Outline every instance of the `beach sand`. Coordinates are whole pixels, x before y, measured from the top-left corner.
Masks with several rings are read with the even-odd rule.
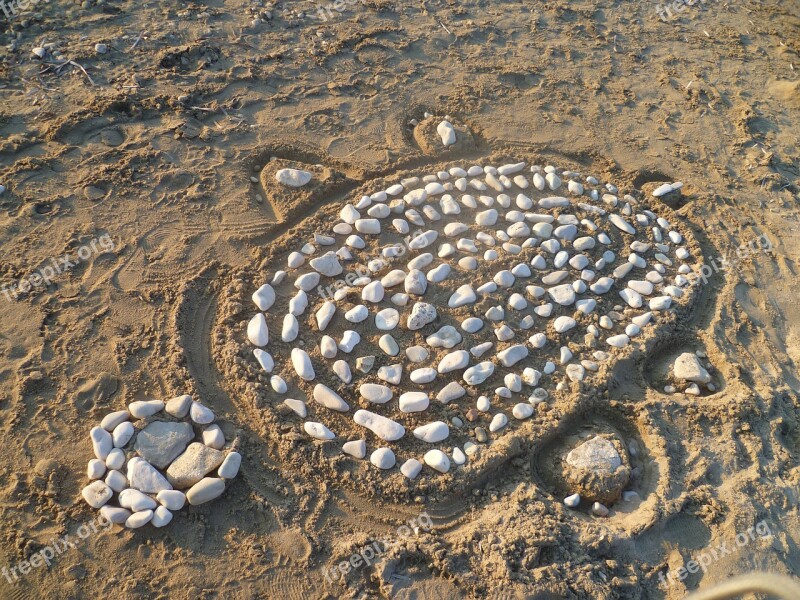
[[[697,2],[664,22],[655,3],[527,2],[345,2],[329,9],[311,2],[178,4],[121,0],[79,4],[53,0],[0,21],[0,239],[2,244],[0,322],[0,564],[10,568],[65,534],[76,545],[22,577],[0,577],[0,598],[654,598],[677,599],[737,574],[758,570],[795,575],[800,568],[800,415],[799,410],[800,310],[795,302],[799,247],[800,7],[792,2]],[[340,465],[338,448],[312,442],[296,424],[267,411],[253,382],[240,377],[250,294],[279,268],[271,261],[320,229],[332,209],[407,173],[429,174],[446,165],[501,164],[510,159],[574,170],[648,195],[662,182],[684,182],[675,212],[706,264],[728,262],[699,287],[693,305],[645,347],[604,372],[602,382],[569,391],[540,418],[525,439],[510,436],[469,479],[448,475],[402,490],[372,480],[381,474],[363,464]],[[98,515],[79,498],[92,452],[88,431],[105,415],[136,400],[169,398],[187,392],[214,410],[227,439],[238,438],[242,470],[219,500],[179,512],[166,529],[103,529],[80,540],[76,531]],[[641,498],[620,504],[604,519],[564,507],[559,456],[591,434],[615,435],[636,443]],[[696,397],[662,393],[674,358],[686,351],[706,354],[719,390]],[[313,183],[297,190],[276,185],[274,173],[284,167],[308,169]],[[445,149],[430,129],[451,116],[460,142]],[[365,548],[385,538],[391,546],[364,565]],[[677,572],[713,552],[706,567],[679,579]],[[56,271],[45,286],[29,277],[49,264]],[[356,554],[363,557],[358,567],[330,571]]]

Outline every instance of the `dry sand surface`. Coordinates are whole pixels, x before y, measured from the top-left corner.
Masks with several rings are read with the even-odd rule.
[[[800,575],[800,310],[797,283],[800,242],[800,5],[795,1],[699,1],[660,19],[658,2],[404,1],[163,2],[43,0],[32,7],[0,6],[0,244],[0,567],[0,599],[502,598],[675,599],[750,571]],[[506,400],[494,388],[515,386],[500,372],[446,404],[434,400],[426,413],[402,413],[396,396],[419,388],[435,394],[464,370],[438,374],[434,384],[411,384],[408,365],[388,404],[371,404],[358,396],[361,383],[382,383],[375,373],[393,362],[381,352],[372,320],[352,326],[339,315],[328,333],[339,342],[346,328],[360,331],[364,350],[336,356],[350,361],[353,382],[337,380],[320,350],[314,315],[323,301],[313,289],[296,338],[280,340],[297,268],[276,289],[275,307],[267,311],[272,359],[290,389],[280,395],[254,356],[247,323],[258,312],[250,297],[310,241],[323,254],[313,234],[331,233],[343,207],[413,176],[522,161],[527,184],[537,166],[555,165],[564,185],[554,191],[509,184],[509,196],[566,196],[611,210],[610,200],[589,200],[590,191],[613,181],[626,220],[649,207],[645,238],[659,216],[681,233],[690,269],[717,265],[621,348],[605,343],[646,309],[625,305],[615,289],[591,315],[564,309],[579,325],[559,338],[551,323],[527,333],[514,321],[515,341],[532,352],[511,370],[558,365],[537,384],[547,395],[534,398],[529,384]],[[212,410],[225,438],[243,457],[240,471],[216,500],[178,510],[167,527],[106,527],[81,497],[93,448],[88,432],[108,414],[142,400],[165,400],[186,393]],[[532,259],[537,249],[503,255],[496,267],[480,258],[476,267],[458,268],[424,298],[439,310],[439,319],[417,333],[404,327],[414,299],[404,308],[394,337],[403,352],[447,324],[482,316],[502,295],[448,310],[448,297],[462,283],[478,287],[501,269]],[[596,435],[603,451],[622,459],[613,478],[577,475],[568,453]],[[352,420],[357,408],[376,412],[405,424],[404,438],[385,442]],[[710,376],[694,396],[673,374],[674,362],[692,352]],[[445,451],[451,463],[447,474],[425,465],[413,481],[399,467],[435,447]],[[417,440],[411,430],[435,419],[448,424],[451,436],[437,445]],[[599,368],[568,378],[558,359],[561,345]],[[320,381],[347,400],[350,412],[326,410],[312,398]],[[593,515],[590,489],[620,484],[625,498],[606,498],[609,515]],[[311,382],[297,377],[290,356],[293,347],[306,349],[317,373]],[[297,189],[275,181],[283,167],[309,171],[313,179]],[[398,464],[384,471],[369,462],[380,446],[392,449]],[[633,236],[602,226],[624,260]],[[400,236],[368,237],[362,263]],[[303,422],[322,422],[337,436],[327,441],[310,437]],[[447,117],[454,125],[457,143],[444,147],[436,126]],[[343,441],[366,439],[366,459],[342,454]],[[301,418],[282,402],[287,396],[307,401],[308,418]],[[586,186],[581,200],[568,191],[566,170]],[[371,373],[357,371],[355,358],[378,355]],[[543,330],[551,341],[539,352],[526,340]],[[679,180],[684,187],[657,199],[653,190]],[[534,407],[531,417],[511,417],[517,402]],[[612,333],[595,329],[609,311],[616,322]],[[342,312],[360,303],[358,290],[341,301]],[[480,394],[491,397],[491,409],[474,410]],[[563,500],[579,490],[583,501],[572,509]],[[25,567],[54,548],[49,564]],[[499,411],[509,424],[488,432]],[[663,275],[673,282],[680,260]],[[453,459],[471,446],[463,466]],[[449,350],[428,348],[437,361]]]

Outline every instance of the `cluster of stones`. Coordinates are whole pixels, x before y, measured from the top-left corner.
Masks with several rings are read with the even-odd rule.
[[[630,195],[621,195],[615,185],[552,167],[515,165],[456,167],[425,176],[404,179],[342,207],[337,222],[302,243],[251,297],[259,310],[246,325],[256,361],[269,376],[272,390],[303,422],[305,433],[318,440],[335,440],[338,435],[326,425],[326,414],[350,412],[352,403],[362,404],[351,419],[369,435],[343,441],[342,452],[359,459],[367,456],[367,441],[375,445],[369,460],[380,469],[392,469],[398,463],[395,450],[407,431],[402,421],[418,420],[432,403],[475,402],[465,416],[471,422],[486,419],[491,435],[502,435],[513,418],[519,421],[529,418],[549,394],[544,385],[558,380],[558,387],[583,380],[618,349],[630,345],[687,291],[692,259],[681,231]],[[434,447],[402,462],[401,472],[413,480],[426,465],[443,474],[480,449],[472,440],[446,451],[440,446],[463,421],[457,418],[425,422],[413,428],[413,437]],[[290,380],[314,386],[310,398],[286,397]],[[473,430],[478,444],[489,440],[485,426]],[[401,349],[398,332],[416,343]],[[330,334],[336,328],[345,328],[339,340]],[[494,271],[485,281],[478,280],[487,269]],[[307,344],[306,331],[316,339]],[[450,131],[442,124],[443,140]]]
[[[669,384],[664,387],[664,392],[670,394],[678,392],[680,388],[684,394],[698,396],[702,393],[701,386],[705,387],[706,390],[713,393],[717,389],[707,368],[701,363],[700,359],[705,358],[705,354],[701,351],[697,351],[696,353],[686,352],[678,356],[673,365],[672,370],[674,380],[674,384]],[[712,367],[709,362],[708,368]]]
[[[165,402],[159,400],[135,401],[127,409],[109,413],[89,432],[95,457],[88,462],[87,475],[91,482],[81,490],[84,500],[111,522],[133,529],[149,524],[161,528],[171,522],[174,512],[183,508],[185,504],[200,505],[219,497],[225,491],[226,481],[237,476],[242,456],[229,447],[219,426],[213,423],[215,419],[213,412],[186,394]],[[216,476],[208,475],[216,470]]]
[[[564,480],[576,492],[564,498],[564,504],[571,508],[577,508],[583,498],[591,503],[592,514],[603,517],[609,514],[609,507],[622,496],[624,501],[629,501],[639,496],[633,490],[623,491],[631,479],[631,470],[626,461],[612,442],[602,436],[593,436],[592,438],[573,449],[566,455]]]

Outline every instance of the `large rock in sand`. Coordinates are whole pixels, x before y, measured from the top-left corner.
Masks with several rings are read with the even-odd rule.
[[[708,372],[702,365],[698,357],[694,353],[687,352],[680,355],[676,360],[673,366],[673,372],[676,379],[693,382],[701,384],[706,384],[711,382],[711,376]]]
[[[621,442],[614,440],[616,444],[603,437],[596,436],[571,450],[565,457],[565,479],[571,493],[579,493],[581,497],[593,502],[600,502],[609,506],[617,500],[630,479],[630,472]]]

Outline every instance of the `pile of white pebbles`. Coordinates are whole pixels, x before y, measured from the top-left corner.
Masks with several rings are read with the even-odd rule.
[[[242,458],[226,441],[212,411],[186,394],[167,401],[153,400],[132,402],[127,409],[109,413],[90,433],[95,458],[88,462],[87,475],[92,482],[82,489],[83,499],[111,522],[133,529],[150,523],[156,527],[163,527],[172,521],[174,511],[182,509],[186,503],[197,505],[212,501],[223,493],[227,482],[238,474]],[[216,470],[216,476],[208,475]]]
[[[678,224],[658,215],[631,195],[622,195],[614,185],[550,166],[529,166],[522,162],[498,166],[455,167],[420,177],[409,177],[342,206],[338,220],[286,250],[285,261],[251,296],[258,310],[247,325],[247,336],[278,400],[292,409],[309,437],[341,444],[342,452],[361,460],[366,454],[378,469],[392,469],[401,462],[400,472],[415,479],[425,465],[442,474],[467,461],[479,448],[475,442],[446,447],[452,425],[469,427],[460,419],[425,421],[425,414],[434,403],[460,403],[487,426],[474,429],[477,443],[503,435],[517,421],[527,420],[548,396],[547,385],[564,387],[587,378],[620,349],[637,344],[645,332],[688,291],[694,261]],[[331,424],[335,413],[349,413],[363,435],[341,438]],[[412,451],[404,441],[407,425],[427,449]],[[308,394],[288,393],[289,387],[308,390]]]

